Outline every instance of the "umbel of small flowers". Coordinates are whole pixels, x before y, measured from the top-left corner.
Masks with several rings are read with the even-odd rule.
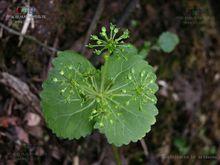
[[[111,23],[110,26],[110,32],[108,36],[107,31],[105,27],[102,27],[100,35],[100,37],[99,37],[96,35],[91,35],[91,37],[90,39],[96,43],[94,44],[90,44],[86,46],[93,49],[94,49],[94,53],[97,55],[101,55],[103,52],[108,51],[110,55],[117,47],[122,46],[123,46],[123,40],[127,39],[129,36],[129,32],[130,31],[126,30],[121,34],[123,35],[117,35],[119,31],[119,28],[115,28],[117,27]]]

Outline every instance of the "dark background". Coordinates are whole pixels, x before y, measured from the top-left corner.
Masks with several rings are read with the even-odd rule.
[[[130,32],[130,42],[141,49],[145,41],[155,41],[162,32],[167,31],[175,32],[180,37],[180,43],[174,51],[168,54],[160,52],[151,51],[147,58],[150,64],[155,68],[160,89],[157,94],[159,114],[156,123],[152,128],[151,132],[147,134],[142,142],[133,143],[117,148],[122,164],[218,164],[220,160],[220,56],[219,20],[220,3],[214,0],[209,3],[203,0],[182,0],[178,1],[160,0],[78,0],[52,0],[40,1],[34,0],[30,1],[30,5],[36,8],[36,15],[44,16],[44,18],[35,19],[35,28],[28,27],[20,47],[18,46],[19,37],[13,29],[20,33],[25,20],[12,18],[16,14],[16,8],[25,6],[24,1],[10,1],[0,0],[0,22],[6,26],[0,36],[0,164],[86,164],[103,164],[112,165],[117,164],[112,150],[112,146],[108,144],[105,137],[97,132],[83,139],[70,141],[57,138],[46,126],[40,112],[39,95],[42,89],[42,82],[47,78],[47,74],[51,66],[51,61],[56,55],[56,50],[62,50],[71,49],[82,53],[98,68],[103,62],[101,58],[92,56],[92,52],[84,47],[88,42],[88,36],[92,33],[99,33],[101,26],[108,26],[112,22],[122,28],[128,28]]]

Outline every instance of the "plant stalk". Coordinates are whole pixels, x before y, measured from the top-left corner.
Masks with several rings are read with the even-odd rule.
[[[110,54],[107,52],[104,56],[105,63],[101,77],[101,85],[100,89],[102,93],[104,90],[105,80],[105,75],[106,77],[105,73],[106,75],[106,70],[108,66],[108,62],[109,60],[108,59]]]
[[[118,149],[118,148],[113,145],[112,144],[113,155],[114,153],[115,160],[117,164],[118,165],[122,165],[119,152]]]

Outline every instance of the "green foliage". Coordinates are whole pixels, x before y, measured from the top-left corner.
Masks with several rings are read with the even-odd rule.
[[[106,47],[108,56],[105,63],[100,70],[95,69],[87,59],[73,51],[67,51],[59,52],[58,56],[53,62],[54,68],[50,71],[49,78],[43,83],[43,90],[41,94],[43,112],[49,128],[60,137],[72,139],[78,139],[91,133],[93,129],[98,129],[101,133],[105,134],[109,142],[117,146],[121,146],[123,144],[127,144],[131,141],[135,142],[145,136],[146,133],[150,131],[151,127],[156,121],[155,117],[158,111],[155,105],[157,101],[155,93],[158,89],[156,82],[156,76],[152,67],[138,55],[137,50],[133,45],[123,45],[122,46]],[[102,30],[102,36],[105,37],[106,30]],[[119,40],[115,39],[114,42],[117,45]]]
[[[166,52],[164,53],[169,53],[173,51],[176,46],[179,42],[179,39],[177,35],[171,32],[166,32],[162,33],[159,37],[158,41],[158,45],[162,51]]]
[[[110,34],[108,35],[105,27],[102,27],[102,30],[100,34],[101,36],[101,38],[97,37],[99,36],[93,35],[91,36],[91,40],[92,40],[97,44],[89,44],[88,47],[91,48],[97,48],[99,49],[95,49],[94,52],[95,54],[99,55],[106,50],[109,51],[110,55],[117,47],[119,47],[123,46],[123,40],[128,38],[129,37],[129,33],[128,30],[124,31],[122,35],[118,37],[117,38],[118,31],[119,33],[119,28],[116,28],[116,26],[112,24],[110,26]]]
[[[145,59],[148,55],[151,50],[157,51],[158,52],[162,51],[166,53],[168,53],[172,52],[179,43],[179,39],[177,35],[173,33],[169,32],[163,32],[159,37],[159,38],[156,43],[153,43],[149,41],[145,41],[145,42],[142,48],[139,52],[138,55],[142,57],[142,59]]]
[[[148,55],[151,49],[151,45],[152,47],[151,42],[147,41],[144,43],[144,44],[142,49],[140,50],[139,55],[140,57],[141,55],[142,59],[145,59]]]
[[[204,156],[205,155],[216,155],[217,151],[215,146],[205,146],[203,149]]]
[[[185,139],[181,138],[175,138],[174,143],[175,147],[178,149],[179,153],[183,154],[181,155],[185,155],[189,152],[190,148],[190,145],[189,147]]]

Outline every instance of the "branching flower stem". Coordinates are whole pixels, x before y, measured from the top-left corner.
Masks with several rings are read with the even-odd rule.
[[[105,62],[105,66],[103,67],[103,71],[101,77],[101,83],[100,92],[103,92],[104,91],[105,77],[107,76],[105,76],[108,66],[109,61],[108,63],[108,61],[110,54],[108,51],[104,56]]]

